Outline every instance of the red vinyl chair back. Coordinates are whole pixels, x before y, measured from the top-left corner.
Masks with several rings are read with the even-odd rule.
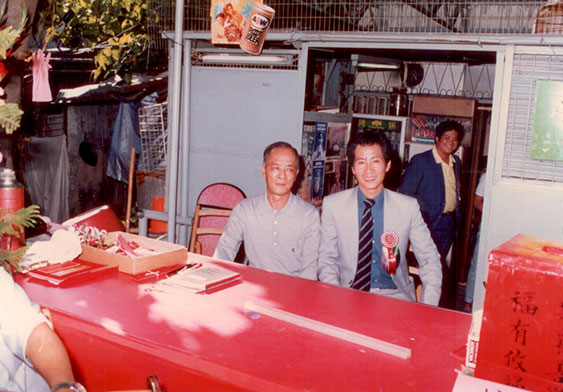
[[[198,198],[195,209],[190,240],[189,251],[208,256],[212,256],[226,225],[232,210],[239,202],[245,198],[244,192],[237,187],[233,185],[225,183],[216,183],[210,185],[203,189]]]

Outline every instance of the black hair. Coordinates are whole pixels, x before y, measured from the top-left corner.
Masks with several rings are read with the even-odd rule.
[[[462,125],[458,122],[454,120],[447,120],[442,122],[436,127],[436,131],[435,136],[436,138],[440,139],[445,132],[452,131],[456,131],[458,138],[459,144],[462,141],[465,131]]]
[[[354,133],[347,146],[347,154],[350,166],[354,164],[355,156],[355,151],[357,146],[368,146],[379,145],[381,148],[385,162],[389,162],[391,160],[393,151],[392,146],[385,133],[378,131],[366,130],[366,131]]]
[[[286,142],[280,141],[273,143],[266,147],[263,154],[263,164],[266,165],[269,158],[270,154],[274,149],[279,148],[286,148],[291,150],[294,154],[296,158],[297,166],[296,170],[297,169],[299,169],[300,165],[300,158],[299,154],[295,148],[293,146]]]

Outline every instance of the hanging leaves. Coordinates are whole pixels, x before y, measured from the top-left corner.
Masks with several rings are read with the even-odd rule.
[[[11,103],[7,103],[2,99],[0,98],[0,126],[7,134],[11,134],[20,127],[20,121],[23,113],[17,104]],[[25,16],[22,16],[22,19],[18,27],[14,28],[11,26],[4,25],[0,26],[0,60],[6,59],[9,54],[9,51],[20,35],[25,25]],[[6,2],[3,2],[0,8],[0,20],[5,14],[5,10]],[[0,87],[0,97],[4,95],[3,91]],[[1,80],[4,75],[2,75]]]
[[[6,103],[2,100],[0,100],[0,127],[4,129],[7,134],[11,134],[20,127],[21,116],[23,115],[23,111],[22,111],[17,104],[11,103]]]
[[[25,25],[26,18],[25,17],[25,12],[22,13],[22,18],[19,25],[15,28],[11,26],[4,25],[0,26],[1,31],[0,36],[0,60],[6,59],[8,53],[21,34]],[[5,13],[6,7],[7,2],[3,2],[0,8],[0,17],[4,17]]]
[[[19,264],[28,247],[22,247],[16,250],[10,250],[6,243],[10,241],[11,236],[20,237],[24,232],[26,227],[31,227],[35,224],[35,220],[40,216],[38,206],[34,205],[12,212],[4,209],[0,209],[0,245],[0,266],[4,268],[11,274],[13,270],[20,271]],[[6,133],[10,134],[19,128],[21,117],[23,113],[17,104],[11,103],[6,103],[4,100],[0,99],[0,127],[4,129]],[[25,24],[25,11],[20,24],[17,28],[4,25],[0,26],[0,60],[4,60],[8,55],[9,51],[20,35]],[[6,1],[0,7],[0,19],[4,16]],[[0,87],[0,98],[5,93]]]
[[[95,63],[96,69],[93,74],[94,80],[103,80],[118,74],[128,82],[133,72],[145,71],[147,66],[149,57],[148,48],[149,37],[146,28],[147,3],[143,0],[97,0],[93,1],[79,0],[70,1],[58,0],[48,0],[49,4],[48,9],[50,13],[43,14],[43,19],[39,26],[50,25],[46,30],[46,39],[52,39],[65,47],[78,48],[85,48],[102,47],[95,57]],[[72,12],[72,18],[67,16]]]

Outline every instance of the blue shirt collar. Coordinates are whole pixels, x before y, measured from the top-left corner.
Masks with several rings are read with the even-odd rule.
[[[375,198],[375,205],[381,204],[383,202],[384,198],[384,189],[382,189],[382,190]],[[367,198],[358,187],[358,193],[357,191],[358,197],[358,205],[364,205],[363,201],[367,199]]]

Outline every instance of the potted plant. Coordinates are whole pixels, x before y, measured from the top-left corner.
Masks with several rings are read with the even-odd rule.
[[[17,248],[11,243],[14,238],[21,238],[26,227],[32,227],[39,216],[39,207],[35,205],[13,211],[10,209],[0,207],[0,265],[10,273],[14,270],[19,271],[20,269],[19,264],[27,249],[26,246]],[[10,50],[20,36],[25,25],[25,16],[23,16],[20,24],[16,27],[8,26],[4,23],[0,22],[0,83],[7,73],[3,65],[3,61],[9,56]],[[4,102],[4,90],[0,86],[0,126],[9,135],[19,128],[21,117],[23,113],[17,104]],[[0,8],[0,20],[5,14],[5,8],[6,2],[4,2]],[[0,162],[3,158],[1,152],[0,154]]]

